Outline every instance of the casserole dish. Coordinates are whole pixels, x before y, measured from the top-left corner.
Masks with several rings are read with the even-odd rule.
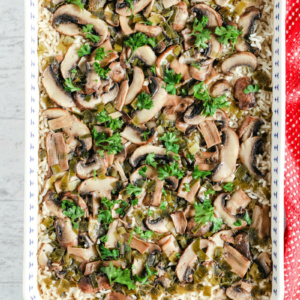
[[[30,175],[26,177],[25,188],[25,220],[29,220],[25,227],[24,286],[25,298],[29,296],[33,299],[39,298],[37,287],[37,267],[36,263],[37,241],[37,224],[38,218],[37,214],[38,206],[37,196],[38,192],[38,149],[39,145],[38,138],[38,117],[39,108],[38,104],[39,92],[36,84],[38,75],[37,68],[37,39],[36,35],[37,31],[36,25],[37,15],[37,4],[32,0],[27,8],[30,16],[30,25],[26,24],[30,29],[30,46],[26,45],[26,53],[31,57],[28,61],[30,65],[26,67],[26,77],[29,82],[29,90],[27,85],[26,95],[27,99],[26,104],[27,108],[26,113],[26,124],[29,134],[29,138],[26,138],[26,152],[27,156],[25,173]],[[283,266],[283,177],[283,158],[284,132],[284,92],[283,85],[284,66],[281,62],[279,57],[284,54],[284,49],[278,47],[283,44],[284,31],[281,26],[284,22],[282,15],[279,13],[282,3],[275,3],[274,11],[275,21],[273,66],[273,88],[274,92],[273,111],[272,154],[272,228],[273,282],[272,297],[275,299],[282,297],[283,289]]]

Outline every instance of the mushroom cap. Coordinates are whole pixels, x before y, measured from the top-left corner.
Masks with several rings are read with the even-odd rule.
[[[166,226],[168,223],[168,221],[163,218],[158,218],[154,220],[152,218],[148,217],[145,222],[146,226],[151,230],[155,232],[161,233],[165,233],[170,231],[169,230]]]
[[[149,135],[147,140],[144,140],[143,134],[144,132],[148,132],[148,130],[144,130],[139,127],[137,127],[132,124],[128,124],[121,133],[121,136],[127,140],[130,141],[135,144],[139,145],[143,145],[151,143],[155,138],[157,134],[157,132],[155,128],[151,128],[150,131],[150,135]]]
[[[72,224],[70,219],[68,218],[60,218],[56,219],[55,224],[56,236],[59,243],[62,248],[66,248],[72,246],[77,246],[78,244],[78,237],[76,233],[73,230]]]
[[[206,4],[202,3],[194,5],[191,10],[192,13],[196,13],[197,15],[202,16],[204,15],[208,17],[208,22],[206,26],[209,28],[214,28],[220,26],[222,26],[222,22],[223,23],[221,15],[214,9],[210,6]]]
[[[254,29],[255,21],[260,19],[261,15],[261,11],[256,7],[253,6],[249,7],[245,10],[245,11],[240,17],[238,22],[238,26],[242,31],[242,37],[248,36],[253,33]]]
[[[215,98],[223,95],[232,88],[231,87],[231,86],[226,79],[220,79],[213,84],[210,89],[210,96]]]
[[[238,135],[242,142],[246,141],[249,138],[257,135],[258,130],[259,130],[261,125],[265,123],[260,119],[261,118],[249,116],[245,116],[245,117],[241,125],[238,130]]]
[[[132,61],[133,60],[137,58],[144,62],[146,66],[150,66],[154,65],[157,59],[155,53],[150,46],[146,45],[145,46],[139,47],[134,53],[132,57]],[[131,49],[129,48],[128,47],[127,56],[130,57],[131,53]]]
[[[63,213],[61,206],[61,201],[54,197],[56,195],[55,191],[51,190],[49,190],[45,195],[43,198],[43,204],[44,202],[51,216],[55,216],[58,218],[64,218],[65,216]]]
[[[116,13],[120,15],[121,16],[129,16],[133,14],[134,15],[138,13],[144,9],[144,8],[150,4],[151,0],[138,0],[133,2],[133,11],[130,7],[129,3],[123,0],[118,0],[116,4],[116,10],[115,8]]]
[[[69,78],[71,73],[70,72],[76,65],[79,59],[78,50],[79,50],[81,46],[80,44],[75,42],[69,48],[63,60],[60,65],[61,72],[62,76],[64,79]]]
[[[185,2],[182,1],[178,3],[173,7],[177,8],[177,12],[175,16],[174,22],[173,22],[172,26],[175,31],[179,32],[184,29],[185,26],[188,18],[188,8]]]
[[[255,101],[255,93],[251,92],[252,93],[245,93],[244,90],[247,89],[248,85],[252,85],[252,81],[251,78],[247,77],[243,77],[236,80],[234,87],[234,98],[238,101],[239,105],[239,109],[242,110],[248,109],[255,106],[256,102]]]
[[[74,96],[74,101],[76,102],[77,108],[78,106],[81,110],[94,109],[101,103],[103,102],[102,98],[98,95],[90,95],[84,94],[80,92],[76,92]],[[88,102],[87,99],[90,98],[90,99]]]
[[[142,69],[136,66],[134,66],[133,69],[133,79],[131,84],[128,90],[125,100],[125,105],[127,105],[131,103],[136,97],[140,92],[142,88],[144,81],[144,74]]]

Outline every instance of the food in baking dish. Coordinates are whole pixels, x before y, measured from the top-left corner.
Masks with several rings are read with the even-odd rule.
[[[196,299],[268,299],[271,293],[270,186],[271,83],[272,65],[272,5],[270,1],[222,0],[209,1],[149,0],[108,1],[104,0],[79,0],[39,2],[39,26],[40,146],[39,177],[40,194],[38,267],[39,288],[43,299],[159,299],[181,298]]]

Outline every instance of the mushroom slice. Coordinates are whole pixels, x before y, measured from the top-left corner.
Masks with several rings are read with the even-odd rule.
[[[146,135],[147,139],[145,141],[143,133],[149,132],[149,131],[141,129],[140,127],[137,127],[132,124],[128,124],[125,128],[121,133],[120,135],[124,138],[131,142],[135,144],[142,145],[148,144],[152,142],[155,138],[157,134],[157,132],[155,128],[151,128],[150,130],[150,134],[148,135],[149,134]]]
[[[225,112],[221,109],[217,109],[217,110],[214,116],[215,119],[215,123],[219,126],[217,127],[225,128],[223,127],[228,127],[229,125],[228,117],[226,113],[227,112]]]
[[[211,237],[210,236],[203,246],[203,241],[206,241],[202,239],[200,242],[202,242],[202,249],[207,248],[206,252],[207,260],[213,260],[214,258],[215,251],[216,247],[220,247],[223,248],[224,246],[224,240],[234,239],[233,238],[234,232],[231,230],[223,230],[216,233]]]
[[[90,277],[82,277],[78,283],[78,288],[84,293],[95,293],[101,290],[106,290],[111,288],[108,278],[105,276],[100,275],[96,275],[96,279],[98,286],[97,288],[94,288],[92,284],[92,281]]]
[[[193,268],[197,261],[197,256],[193,250],[193,244],[195,243],[191,243],[185,250],[181,256],[176,267],[175,271],[178,278],[180,282],[192,282],[193,278],[192,274]]]
[[[167,176],[165,180],[166,184],[166,188],[174,191],[177,189],[179,182],[178,178],[174,176],[169,176],[168,178]]]
[[[119,20],[121,29],[123,34],[125,35],[129,35],[134,33],[136,32],[135,29],[132,29],[129,24],[130,19],[129,15],[128,17],[126,16],[119,16]]]
[[[248,86],[252,84],[251,78],[247,77],[243,77],[238,79],[235,83],[234,88],[234,97],[239,103],[239,109],[242,110],[248,109],[255,106],[255,93],[253,92],[249,93],[245,93],[244,91]]]
[[[236,283],[235,283],[231,286],[227,288],[226,293],[226,294],[230,299],[235,300],[251,300],[251,291],[248,291],[244,289],[242,283],[240,282]]]
[[[133,167],[137,167],[141,161],[145,159],[146,158],[148,154],[153,153],[155,154],[155,158],[158,159],[163,159],[169,162],[170,161],[172,160],[172,157],[167,156],[166,153],[166,149],[161,147],[149,145],[144,145],[146,146],[141,146],[135,150],[131,156],[129,161],[130,163]]]
[[[209,48],[208,54],[207,52],[206,56],[211,58],[212,59],[218,59],[222,53],[223,47],[222,43],[220,43],[214,34],[211,34],[210,36],[210,40],[208,42],[209,46],[208,50]]]
[[[150,229],[149,230],[155,231],[153,232],[164,233],[169,232],[169,229],[166,227],[168,223],[168,221],[161,217],[154,220],[152,218],[148,217],[145,222],[146,226]]]
[[[38,262],[39,266],[43,269],[47,267],[49,262],[48,255],[52,253],[54,251],[54,247],[49,244],[45,243],[43,243],[38,251]]]
[[[116,3],[116,10],[115,8],[116,13],[120,15],[121,16],[129,16],[134,15],[141,11],[147,6],[150,4],[151,0],[138,0],[133,3],[133,10],[130,6],[129,2],[127,2],[123,0],[118,0]]]
[[[65,109],[57,108],[50,108],[48,109],[43,111],[42,114],[44,117],[48,119],[48,125],[50,129],[51,130],[56,130],[73,124],[74,120],[73,116],[66,110]]]
[[[161,33],[162,32],[162,28],[159,26],[155,26],[147,25],[139,23],[135,23],[135,31],[142,32],[146,34],[147,36],[151,37],[155,37]]]
[[[97,95],[93,96],[94,95],[88,95],[78,92],[76,92],[74,98],[75,101],[77,106],[82,110],[93,109],[102,102],[102,98],[101,97]]]
[[[193,13],[197,13],[195,14],[200,16],[200,17],[204,15],[208,17],[208,21],[206,26],[209,28],[215,28],[219,26],[222,26],[222,18],[220,14],[215,11],[212,7],[206,4],[201,4],[203,3],[199,4],[198,4],[192,7],[191,12]]]
[[[50,99],[56,103],[58,105],[62,107],[69,108],[76,106],[71,95],[71,93],[65,91],[62,85],[59,81],[58,76],[58,71],[56,67],[52,64],[51,63],[44,71],[42,75],[42,83]]]
[[[185,215],[183,211],[179,211],[175,212],[170,215],[172,220],[174,224],[175,229],[178,234],[184,234],[187,226],[187,221]]]
[[[121,83],[120,87],[119,92],[115,100],[115,106],[118,111],[122,111],[123,106],[125,105],[125,101],[128,93],[129,87],[129,80],[125,80]]]
[[[263,121],[257,117],[247,116],[246,115],[238,131],[239,138],[240,138],[242,142],[246,141],[247,139],[257,135],[257,133],[260,127],[263,123]]]
[[[204,81],[204,84],[208,86],[208,85],[212,84],[210,83],[218,79],[221,75],[220,73],[216,72],[214,68],[212,68],[210,73],[206,78]]]
[[[174,6],[179,3],[180,0],[162,0],[163,5],[165,9],[169,8],[173,6]]]
[[[164,288],[169,288],[171,286],[172,282],[169,278],[165,277],[158,277],[160,278],[156,278],[154,282],[154,284],[158,285],[156,284],[158,284],[162,286]]]
[[[139,174],[139,170],[145,166],[147,167],[147,170],[144,172],[145,176],[151,180],[152,180],[157,177],[157,171],[153,166],[147,165],[143,165],[134,171],[130,176],[130,181],[133,185],[134,184],[140,180],[144,180],[144,178],[143,176]]]
[[[65,216],[63,213],[61,206],[61,201],[54,197],[56,194],[53,190],[49,190],[45,195],[43,198],[43,204],[44,202],[46,206],[49,211],[49,215],[51,216],[55,216],[58,218],[64,218]]]
[[[189,134],[192,130],[196,128],[196,126],[192,125],[190,125],[184,122],[182,116],[180,117],[176,120],[175,125],[178,130],[182,132],[186,135],[190,135]]]
[[[175,8],[175,18],[173,23],[172,26],[175,31],[179,32],[183,30],[186,24],[188,16],[188,8],[185,2],[181,1],[174,6]]]
[[[265,252],[264,252],[260,254],[255,261],[256,262],[261,273],[262,278],[264,279],[268,277],[272,270],[272,263],[267,253]]]
[[[151,98],[153,102],[153,106],[150,110],[146,109],[139,110],[134,113],[134,116],[138,119],[139,123],[139,124],[143,124],[152,119],[165,105],[168,99],[168,95],[166,91],[162,86],[164,85],[164,82],[158,78],[150,76],[149,79],[149,87],[148,85],[151,94]]]
[[[246,166],[249,171],[251,175],[256,175],[260,177],[264,177],[265,173],[262,172],[257,168],[256,163],[256,156],[257,154],[262,152],[263,144],[263,139],[260,137],[253,137],[249,138],[241,144],[240,153],[239,155],[242,163]]]
[[[58,8],[55,12],[53,16],[53,26],[59,33],[71,36],[78,35],[84,35],[80,28],[82,26],[89,24],[93,25],[92,32],[100,37],[99,41],[94,44],[101,45],[109,34],[108,27],[106,23],[100,19],[93,17],[91,13],[84,9],[78,9],[78,6],[71,4],[67,4],[69,5],[64,5]]]
[[[183,198],[189,202],[189,203],[193,203],[196,194],[199,189],[200,185],[200,180],[195,181],[193,180],[191,172],[187,172],[187,174],[182,180],[179,187],[178,191],[177,196]],[[193,183],[191,186],[190,183]],[[186,190],[189,189],[189,191]],[[187,187],[188,185],[188,189]]]
[[[101,180],[97,178],[96,179],[92,178],[87,179],[82,182],[78,188],[78,192],[82,195],[85,195],[94,192],[101,197],[107,197],[105,198],[111,199],[111,193],[114,189],[115,183],[119,180],[116,178],[107,176],[106,178]]]
[[[236,215],[242,213],[243,209],[244,209],[250,204],[251,200],[245,193],[242,189],[239,189],[231,195],[230,199],[227,201],[226,206],[227,211],[233,215]]]
[[[252,261],[252,255],[250,249],[250,244],[248,239],[248,235],[244,232],[240,232],[234,239],[234,247],[246,258],[251,261]]]
[[[203,110],[204,109],[203,102],[199,102],[190,106],[185,113],[183,119],[185,123],[192,125],[197,125],[207,119],[205,115],[201,115],[201,113]]]
[[[141,60],[147,66],[153,66],[156,62],[157,58],[155,54],[155,53],[150,46],[146,45],[137,49],[134,53],[132,57],[132,60],[136,59],[136,58]],[[128,57],[130,57],[130,52],[128,52]],[[132,50],[130,49],[129,49],[130,51]]]
[[[182,252],[181,251],[180,247],[179,247],[177,242],[174,236],[172,234],[170,235],[169,235],[160,239],[158,242],[159,245],[164,253],[169,257],[175,252],[178,253]]]
[[[61,247],[65,248],[78,245],[78,237],[76,233],[73,230],[72,224],[70,219],[68,218],[57,218],[54,225],[55,227],[57,240]]]
[[[110,25],[114,27],[118,27],[119,25],[119,15],[117,15],[114,11],[114,5],[110,4],[107,4],[104,9],[104,20]]]
[[[85,93],[89,94],[100,92],[98,91],[102,89],[102,87],[101,85],[103,84],[102,80],[98,74],[96,72],[94,68],[94,64],[91,62],[87,62],[86,65],[86,78],[85,89]]]
[[[226,6],[229,1],[230,0],[214,0],[214,1],[217,5],[222,6],[220,7]]]
[[[189,71],[189,66],[187,64],[183,63],[179,63],[179,59],[174,59],[170,64],[170,68],[173,69],[176,74],[181,74],[181,77],[183,80],[185,82],[191,79],[191,77]]]
[[[119,91],[119,87],[117,83],[114,83],[111,88],[110,88],[108,92],[104,93],[101,95],[102,101],[105,105],[106,104],[114,100],[115,100],[118,95]]]
[[[75,169],[77,177],[81,179],[85,179],[93,176],[95,171],[101,169],[102,173],[106,175],[107,169],[107,165],[105,159],[102,159],[99,154],[94,154],[94,155],[87,159],[78,162],[76,165]]]
[[[209,60],[202,63],[200,63],[200,65],[196,63],[194,64],[191,64],[189,68],[189,73],[191,77],[195,79],[203,82],[210,73],[212,68],[212,64],[211,60]],[[197,68],[195,65],[195,64],[199,65],[198,66]]]
[[[187,234],[191,237],[200,237],[210,231],[212,224],[212,222],[207,222],[206,224],[202,225],[196,222],[194,218],[192,218],[188,221],[187,226]]]
[[[133,69],[133,79],[128,91],[127,96],[126,94],[125,105],[126,105],[130,104],[136,97],[140,92],[142,88],[144,81],[144,74],[142,69],[136,66],[134,66]]]
[[[217,217],[222,218],[225,224],[226,224],[230,227],[235,229],[245,227],[247,224],[247,222],[243,220],[241,220],[241,225],[239,226],[237,226],[233,223],[235,223],[237,219],[226,210],[226,206],[225,203],[229,197],[228,198],[228,194],[224,193],[218,195],[213,204],[215,209],[215,215],[216,213]]]
[[[200,131],[203,136],[207,146],[209,148],[222,142],[221,141],[221,140],[219,132],[216,125],[215,126],[215,122],[211,120],[206,120],[208,121],[201,122],[199,125]]]
[[[154,206],[158,207],[160,205],[161,201],[162,192],[163,188],[164,182],[158,179],[155,179],[155,189],[153,193],[147,193],[147,194],[144,199],[144,204],[150,206]]]
[[[109,66],[109,68],[112,70],[108,73],[110,78],[115,82],[120,82],[124,80],[126,76],[126,69],[121,66],[120,62],[112,62]]]
[[[200,171],[210,171],[214,170],[219,159],[219,152],[217,146],[215,152],[206,152],[202,151],[195,154],[195,166],[197,165]]]
[[[112,292],[108,294],[107,294],[104,299],[105,300],[126,300],[127,298],[123,293],[119,292]]]
[[[73,43],[69,48],[65,56],[63,61],[61,63],[60,67],[63,78],[65,79],[69,78],[71,73],[70,72],[76,65],[79,59],[78,52],[81,46],[79,43]]]
[[[260,239],[264,239],[265,237],[270,236],[270,223],[269,210],[270,210],[269,206],[264,206],[261,208],[260,206],[256,205],[255,205],[253,210],[253,214],[252,216],[253,222],[251,225],[252,228],[256,228],[258,231],[258,236]]]
[[[217,81],[211,86],[210,91],[210,96],[215,98],[223,95],[232,88],[231,87],[231,86],[226,79],[222,79]]]
[[[228,264],[231,266],[231,271],[237,274],[238,275],[242,278],[244,277],[251,263],[251,261],[247,259],[238,251],[234,248],[227,244],[224,245],[223,255]]]
[[[223,145],[220,151],[220,162],[216,167],[213,172],[212,181],[219,182],[229,177],[234,171],[239,151],[239,140],[237,135],[233,129],[227,127],[222,130],[222,137]]]
[[[98,254],[95,248],[94,247],[86,248],[82,248],[68,247],[67,250],[68,250],[68,254],[76,257],[77,260],[83,262],[87,262],[97,257]]]
[[[48,132],[46,136],[46,143],[47,159],[49,167],[56,166],[54,165],[59,165],[62,172],[68,170],[69,168],[68,163],[67,150],[63,135],[61,132],[54,133],[50,132]]]
[[[133,249],[134,249],[138,250],[141,254],[145,253],[150,248],[151,244],[144,241],[133,236],[132,237],[129,246]],[[129,239],[129,234],[128,236],[128,241]]]
[[[245,11],[240,17],[238,22],[238,26],[241,30],[242,31],[242,35],[238,37],[237,43],[236,46],[237,51],[246,51],[251,50],[251,46],[250,45],[244,38],[249,38],[249,36],[253,33],[254,29],[255,21],[260,19],[261,15],[261,13],[259,9],[253,6],[249,7],[245,10]]]
[[[112,263],[114,267],[119,268],[125,269],[126,267],[126,263],[122,261],[117,260],[115,261],[98,261],[88,262],[85,267],[85,270],[84,275],[87,276],[93,273],[93,272],[97,272],[101,270],[99,269],[102,267],[109,267],[110,265],[110,263]]]
[[[105,247],[110,249],[111,248],[116,248],[117,246],[118,241],[116,236],[117,234],[117,229],[120,225],[118,224],[120,223],[119,220],[114,220],[109,226],[109,228],[107,232],[108,239],[105,243]]]
[[[223,61],[221,67],[222,72],[227,75],[232,75],[232,70],[239,66],[247,66],[253,69],[254,71],[257,67],[257,60],[256,56],[251,53],[247,52],[241,52],[233,54],[231,56]]]

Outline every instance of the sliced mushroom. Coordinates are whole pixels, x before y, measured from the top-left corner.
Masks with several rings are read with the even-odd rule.
[[[158,284],[162,286],[164,288],[169,288],[171,286],[172,282],[169,278],[165,277],[158,277],[160,278],[156,278],[154,282],[154,284]]]
[[[188,8],[185,2],[181,1],[174,6],[175,8],[175,17],[172,26],[175,31],[179,32],[183,30],[186,24],[188,17]]]
[[[168,223],[168,221],[161,217],[162,218],[153,219],[148,217],[145,223],[147,227],[151,230],[155,232],[162,233],[170,232],[168,231],[170,230],[166,227]]]
[[[133,79],[128,91],[127,96],[126,94],[125,105],[126,105],[130,104],[136,97],[140,92],[142,88],[144,81],[144,74],[141,68],[134,66],[133,69]]]
[[[78,239],[77,235],[73,230],[72,224],[70,219],[68,218],[60,218],[55,220],[55,227],[57,240],[61,247],[65,248],[78,245]]]
[[[201,249],[203,249],[207,248],[206,252],[207,260],[213,260],[214,258],[215,251],[216,247],[220,247],[223,248],[224,246],[224,240],[234,239],[233,238],[234,232],[231,230],[223,230],[216,233],[212,236],[208,238],[208,240],[201,239],[202,245],[201,244]]]
[[[102,89],[104,84],[102,80],[98,74],[96,72],[94,68],[94,64],[91,62],[87,62],[86,65],[86,74],[85,93],[87,94],[91,94],[95,92],[97,93]]]
[[[212,148],[211,147],[220,143],[221,143],[221,140],[219,132],[216,125],[215,126],[215,122],[211,120],[206,120],[208,121],[201,122],[199,125],[200,131],[205,141],[208,148]]]
[[[147,132],[148,133],[149,132],[148,130],[144,130],[139,127],[137,127],[132,124],[128,124],[121,133],[121,136],[131,142],[138,145],[143,145],[151,143],[156,137],[157,133],[156,129],[151,127],[150,132],[149,136],[147,133],[147,138],[145,141],[143,133]]]
[[[46,206],[49,211],[49,215],[51,216],[55,216],[58,218],[64,218],[65,216],[63,213],[61,206],[61,201],[59,200],[55,197],[56,193],[52,190],[49,190],[45,195],[43,198],[43,202],[44,202]]]
[[[188,124],[193,125],[197,125],[207,119],[205,116],[206,115],[201,115],[201,113],[203,110],[204,109],[203,102],[198,102],[198,103],[191,105],[187,110],[184,115],[183,120]]]
[[[191,64],[189,68],[189,73],[191,77],[195,79],[203,82],[210,73],[212,68],[212,64],[211,60],[208,60],[208,62],[204,62],[199,64],[195,63],[196,64]],[[198,67],[195,66],[198,65]]]
[[[220,79],[218,78],[222,75],[220,73],[216,72],[217,71],[213,68],[212,68],[210,73],[206,78],[204,81],[204,84],[208,86],[209,85],[214,81],[218,79]]]
[[[87,179],[82,182],[78,188],[78,192],[82,195],[85,195],[94,192],[100,196],[98,197],[105,197],[109,199],[111,199],[111,193],[114,189],[115,183],[119,180],[116,178],[107,176],[106,178],[101,180],[97,178],[96,179],[92,178]]]
[[[210,34],[210,39],[208,42],[208,47],[209,48],[205,49],[205,56],[206,56],[212,59],[218,59],[221,55],[223,48],[223,44],[219,42],[215,35],[214,34]]]
[[[244,232],[240,232],[234,239],[234,247],[246,258],[251,261],[252,261],[252,255],[250,249],[250,244],[248,239],[248,235]]]
[[[192,13],[196,13],[196,15],[202,17],[203,15],[208,17],[208,21],[206,26],[209,28],[214,28],[220,26],[222,26],[222,18],[220,14],[215,11],[212,7],[206,4],[200,3],[202,4],[198,4],[192,7],[191,11]]]
[[[69,255],[75,256],[77,261],[83,262],[87,262],[98,256],[98,254],[95,248],[96,247],[83,248],[69,247],[67,248]]]
[[[187,226],[187,221],[185,215],[183,211],[179,211],[175,212],[170,215],[172,220],[174,224],[175,229],[178,234],[184,234]]]
[[[226,201],[229,199],[228,194],[224,193],[218,195],[213,204],[215,209],[215,213],[217,216],[218,217],[223,219],[224,223],[228,225],[230,227],[235,229],[237,228],[241,228],[247,225],[247,222],[243,220],[241,220],[241,225],[239,226],[233,224],[238,220],[226,210]]]
[[[146,34],[147,36],[151,37],[155,37],[161,33],[162,31],[162,27],[158,26],[147,25],[139,23],[135,23],[135,31],[142,32]]]
[[[119,25],[119,15],[114,12],[114,5],[110,4],[107,4],[104,9],[104,20],[110,25],[114,27],[118,27]]]
[[[166,177],[165,182],[165,187],[168,189],[175,191],[177,189],[179,182],[178,178],[174,176],[168,176],[170,177]]]
[[[81,10],[76,5],[72,4],[68,4],[60,7],[56,10],[53,16],[53,26],[59,33],[71,36],[80,35],[84,35],[80,28],[82,26],[89,24],[93,24],[92,33],[100,37],[99,41],[94,44],[98,45],[102,44],[109,34],[107,24],[102,20],[98,18],[94,18],[92,14],[85,9]]]
[[[90,262],[86,264],[85,269],[84,275],[87,276],[93,273],[93,272],[97,272],[99,271],[101,267],[109,267],[111,263],[112,263],[114,267],[119,268],[125,269],[126,267],[126,263],[122,261],[118,260],[114,260],[116,261],[96,261]]]
[[[257,117],[247,116],[246,115],[238,131],[239,138],[240,138],[242,142],[246,141],[247,139],[257,135],[257,133],[263,123],[263,121]]]
[[[135,33],[135,29],[132,29],[129,24],[130,18],[131,17],[123,16],[119,16],[120,26],[123,34],[125,35],[129,35]]]
[[[263,145],[263,139],[260,137],[253,137],[249,138],[241,144],[240,152],[239,155],[242,163],[246,166],[249,171],[251,175],[256,175],[260,177],[264,177],[265,173],[262,172],[257,168],[256,163],[256,155],[260,153],[262,153]]]
[[[270,210],[269,206],[265,206],[261,207],[257,205],[255,205],[253,210],[253,214],[252,216],[253,222],[251,225],[252,228],[256,228],[258,230],[257,235],[258,233],[258,238],[263,239],[266,237],[270,236],[270,223],[269,210]]]
[[[222,137],[223,145],[220,151],[220,161],[214,170],[212,177],[212,181],[217,182],[221,181],[230,176],[234,171],[239,151],[239,140],[237,135],[233,129],[227,127],[222,130]]]
[[[199,180],[195,181],[193,180],[192,175],[189,171],[187,174],[182,180],[179,187],[178,191],[177,196],[183,198],[189,202],[189,203],[193,203],[196,194],[199,189],[200,185],[200,181]],[[190,185],[189,186],[190,191],[187,191],[186,184]],[[192,182],[192,186],[191,184]]]
[[[141,60],[147,66],[151,66],[155,64],[157,58],[155,54],[155,53],[150,46],[146,45],[137,49],[134,53],[132,57],[132,60],[136,59],[136,58]],[[129,58],[131,54],[131,49],[129,48],[127,54]]]
[[[239,66],[247,66],[253,69],[254,71],[257,67],[257,60],[256,56],[251,53],[247,52],[241,52],[233,54],[230,57],[224,60],[221,66],[222,72],[227,75],[232,75],[232,70]]]
[[[199,170],[204,171],[213,171],[216,167],[217,164],[219,160],[219,152],[217,147],[215,152],[206,152],[202,151],[195,154],[195,166],[198,166]]]
[[[253,6],[251,6],[246,9],[244,13],[240,16],[238,23],[238,27],[241,29],[242,33],[238,38],[236,46],[237,51],[245,51],[252,50],[251,46],[247,40],[254,30],[255,21],[260,19],[261,15],[261,13],[259,9]]]
[[[200,224],[196,222],[194,218],[192,218],[188,221],[187,226],[187,232],[189,236],[194,237],[200,237],[204,235],[211,230],[212,224],[212,222],[207,222],[207,223],[200,226],[199,226]]]
[[[262,252],[257,258],[255,261],[258,266],[259,269],[261,273],[262,278],[264,279],[268,277],[272,270],[272,262],[267,253],[266,252]]]
[[[91,278],[89,277],[83,277],[79,280],[78,285],[79,289],[84,293],[95,293],[101,290],[106,290],[111,288],[108,278],[105,276],[100,275],[96,275],[96,279],[98,286],[97,288],[93,287]]]
[[[191,77],[189,71],[189,66],[187,64],[183,63],[179,63],[179,59],[174,59],[170,64],[170,68],[173,69],[176,74],[181,74],[181,77],[183,80],[185,82],[191,79]]]
[[[69,48],[65,56],[63,61],[62,61],[60,66],[62,77],[65,79],[69,78],[71,73],[70,74],[71,70],[75,68],[77,63],[79,59],[78,50],[80,49],[81,45],[78,43],[73,43]]]
[[[123,106],[125,105],[125,101],[129,90],[129,80],[125,80],[121,83],[120,87],[119,92],[115,100],[115,106],[117,110],[122,111]]]
[[[175,252],[176,253],[180,253],[181,251],[175,238],[173,235],[168,235],[168,236],[161,238],[158,242],[159,245],[164,253],[169,257]]]
[[[180,0],[162,0],[163,5],[165,9],[170,8],[170,7],[175,5],[179,3]]]
[[[151,0],[138,0],[134,2],[133,3],[133,9],[131,9],[129,2],[127,2],[123,0],[118,0],[116,3],[116,10],[115,8],[116,13],[120,15],[121,16],[127,16],[134,15],[138,13],[144,9],[144,8],[150,4]]]
[[[71,95],[71,93],[65,91],[57,76],[58,75],[58,71],[56,67],[52,64],[45,69],[45,70],[42,75],[42,83],[50,99],[56,103],[58,105],[62,107],[69,108],[76,106]]]
[[[251,298],[251,291],[248,291],[244,289],[240,281],[227,288],[226,293],[226,294],[230,299],[235,300],[250,300]]]
[[[147,167],[147,170],[144,172],[145,176],[151,180],[152,180],[157,177],[157,171],[153,166],[147,165],[143,165],[135,170],[130,176],[130,182],[133,184],[137,183],[140,180],[144,180],[145,178],[141,175],[139,174],[139,170],[145,166]]]
[[[162,192],[164,184],[164,182],[158,179],[156,179],[155,182],[155,188],[154,192],[150,193],[149,194],[148,192],[143,201],[144,203],[144,205],[150,206],[154,206],[158,207],[159,206],[161,202]]]
[[[232,215],[236,215],[242,213],[245,208],[250,204],[251,200],[245,193],[242,189],[238,189],[237,191],[233,193],[228,201],[227,200],[226,207],[227,211],[231,213]]]
[[[101,170],[105,175],[107,171],[107,165],[105,159],[102,159],[99,154],[94,154],[93,156],[87,159],[78,162],[76,165],[75,169],[77,177],[81,179],[85,179],[93,176],[95,171],[101,169]]]
[[[138,250],[141,254],[145,253],[150,248],[151,244],[144,241],[133,236],[132,237],[129,246],[133,249],[134,249]]]
[[[54,247],[49,244],[45,243],[43,243],[38,251],[38,262],[39,266],[43,269],[47,267],[50,261],[48,257],[48,255],[52,253],[54,251]]]
[[[235,273],[241,277],[242,278],[244,277],[251,263],[251,261],[247,259],[238,251],[236,249],[225,243],[223,253],[224,258],[231,267],[231,271]]]
[[[91,109],[95,109],[101,102],[102,104],[102,99],[101,97],[97,95],[93,96],[94,95],[88,95],[78,92],[76,92],[74,98],[75,101],[77,106],[78,107],[83,110]]]
[[[109,249],[112,248],[116,248],[117,246],[118,241],[117,236],[117,229],[120,225],[119,222],[120,224],[119,220],[114,220],[109,226],[109,228],[107,232],[108,239],[105,243],[105,247]]]
[[[223,95],[232,88],[231,87],[231,86],[226,79],[222,79],[217,81],[211,86],[210,91],[210,96],[215,98]]]
[[[244,91],[248,86],[252,84],[252,82],[251,78],[247,77],[243,77],[238,79],[235,83],[234,88],[234,98],[238,101],[240,110],[245,110],[255,106],[256,102],[255,101],[255,93],[253,92],[249,93],[245,93]]]
[[[63,135],[61,132],[54,133],[50,132],[46,134],[46,143],[47,159],[49,167],[56,166],[54,165],[59,165],[62,172],[68,170],[69,168],[68,163],[67,150]]]
[[[116,83],[114,83],[111,87],[108,92],[104,93],[101,95],[102,101],[105,105],[106,104],[114,100],[115,100],[118,95],[119,91],[119,85]]]
[[[73,124],[74,120],[73,116],[66,110],[65,109],[57,108],[50,108],[48,109],[43,111],[42,115],[46,118],[48,119],[48,125],[51,131],[52,130],[56,130]]]
[[[192,274],[193,268],[197,261],[197,256],[193,250],[193,243],[191,243],[185,250],[181,256],[176,267],[175,271],[178,278],[180,282],[192,282],[193,280],[193,276]]]

